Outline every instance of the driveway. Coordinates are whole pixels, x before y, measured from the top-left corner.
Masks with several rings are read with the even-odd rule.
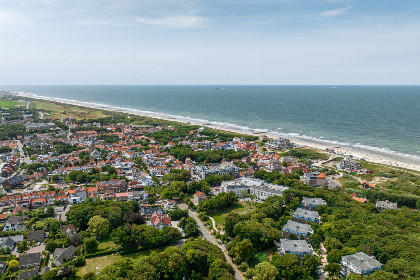
[[[235,278],[240,280],[244,280],[245,279],[242,274],[238,269],[233,263],[226,250],[225,247],[220,245],[216,240],[210,233],[208,229],[204,226],[203,222],[198,218],[197,214],[189,209],[188,208],[189,216],[190,216],[195,219],[202,234],[203,238],[220,248],[223,252],[228,263],[234,268],[235,274]],[[182,209],[187,209],[187,207],[185,204],[181,204],[178,206]]]
[[[45,251],[45,244],[40,244],[42,245],[31,247],[28,251],[27,249],[26,253],[42,253],[42,251]]]

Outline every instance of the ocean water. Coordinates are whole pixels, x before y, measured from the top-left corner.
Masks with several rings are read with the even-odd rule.
[[[0,90],[31,93],[41,96],[86,102],[105,107],[116,107],[134,111],[145,111],[174,116],[187,120],[199,121],[204,124],[215,124],[230,128],[240,129],[247,132],[272,132],[282,136],[305,139],[310,141],[330,143],[337,146],[347,146],[380,154],[385,154],[407,159],[409,162],[420,163],[420,86],[136,86],[111,86],[0,86]]]

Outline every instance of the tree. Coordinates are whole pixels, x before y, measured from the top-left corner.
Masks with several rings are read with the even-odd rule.
[[[392,273],[381,269],[374,272],[367,277],[368,280],[394,280],[401,279],[396,275]]]
[[[325,271],[327,271],[328,272],[330,276],[337,277],[339,276],[340,268],[341,270],[341,265],[337,263],[329,263],[329,264],[325,266]]]
[[[278,270],[280,278],[283,279],[283,278],[289,280],[298,279],[302,274],[302,270],[300,266],[300,263],[296,255],[290,254],[285,254],[280,256],[276,255],[273,258],[271,262]]]
[[[125,221],[129,224],[134,224],[138,225],[147,223],[145,221],[145,220],[144,216],[140,213],[131,211],[128,211],[125,216]]]
[[[339,263],[341,260],[342,252],[336,249],[332,249],[328,254],[327,259],[329,263]]]
[[[53,253],[54,251],[57,247],[57,245],[55,241],[51,240],[49,240],[46,244],[45,249],[50,252]]]
[[[342,249],[342,244],[338,239],[330,237],[326,237],[324,243],[324,247],[329,251],[331,251],[333,249],[338,249],[338,250]]]
[[[184,230],[186,238],[187,237],[195,237],[199,235],[200,233],[197,223],[192,217],[183,217],[184,218],[181,218],[179,224],[178,222],[178,226]]]
[[[54,214],[54,207],[52,206],[51,206],[47,207],[47,209],[46,214],[50,217],[52,217]]]
[[[255,279],[258,280],[275,280],[278,274],[278,271],[276,267],[268,262],[264,262],[257,265],[254,270]]]
[[[83,241],[84,246],[87,253],[94,253],[96,251],[99,244],[95,237],[90,237],[92,238],[85,238]]]
[[[347,276],[346,280],[364,280],[365,278],[361,275],[355,273],[351,273]]]
[[[84,275],[82,279],[85,280],[95,280],[96,278],[96,276],[94,272],[88,272],[88,273]]]
[[[233,230],[235,225],[241,221],[240,215],[238,213],[232,212],[227,215],[227,216],[224,223],[224,227],[225,233],[229,235],[231,237],[233,237]]]
[[[179,220],[184,217],[188,217],[188,210],[184,210],[177,208],[172,210],[168,213],[172,221],[173,220]]]
[[[314,278],[317,278],[317,272],[318,266],[322,264],[320,260],[316,257],[313,255],[309,256],[307,253],[303,258],[302,261],[303,265],[302,266],[303,271],[305,274],[310,276]]]
[[[10,262],[9,260],[8,267],[10,271],[16,271],[18,269],[19,265],[19,261],[15,260],[11,260]]]
[[[27,242],[28,241],[24,240],[23,241],[17,244],[17,250],[20,254],[21,253],[27,250],[28,248]]]
[[[50,232],[50,235],[53,235],[57,234],[60,229],[60,222],[54,219],[48,219],[48,224]]]
[[[255,252],[253,248],[253,245],[250,240],[246,239],[245,239],[237,243],[237,244],[234,249],[234,259],[236,263],[247,262],[248,262],[254,258]]]
[[[100,217],[102,216],[96,215],[98,216],[94,216],[89,220],[88,225],[88,229],[86,230],[94,236],[99,238],[108,235],[109,231],[109,222],[107,219]]]

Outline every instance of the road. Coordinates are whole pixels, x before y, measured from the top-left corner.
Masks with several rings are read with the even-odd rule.
[[[215,245],[219,247],[223,252],[228,263],[234,268],[235,274],[235,278],[241,280],[245,280],[245,279],[241,273],[237,268],[232,262],[231,258],[229,257],[228,253],[224,247],[219,244],[204,225],[195,212],[187,208],[186,204],[181,204],[179,205],[181,209],[188,209],[188,211],[190,216],[195,219],[202,234],[203,238]]]
[[[66,213],[68,212],[71,206],[72,205],[67,204],[69,205],[66,205],[64,211],[60,212],[58,212],[56,213],[60,215],[60,221],[66,221],[67,219]]]
[[[23,161],[28,164],[31,164],[32,162],[28,156],[25,156],[25,153],[24,153],[22,144],[20,140],[19,141],[18,139],[17,144],[21,158],[23,158]]]

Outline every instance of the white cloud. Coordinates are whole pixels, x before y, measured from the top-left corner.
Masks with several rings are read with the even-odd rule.
[[[33,22],[28,18],[27,18],[19,13],[12,11],[0,11],[0,27],[16,27],[24,25],[30,24]]]
[[[200,17],[192,16],[171,16],[173,17],[155,18],[148,18],[140,17],[136,19],[137,23],[149,25],[155,25],[164,27],[175,28],[190,28],[203,26],[204,22],[204,18]]]
[[[349,7],[334,9],[336,10],[331,10],[320,13],[319,15],[325,17],[331,17],[338,16],[343,14],[347,11],[351,9],[351,6],[347,6]]]

